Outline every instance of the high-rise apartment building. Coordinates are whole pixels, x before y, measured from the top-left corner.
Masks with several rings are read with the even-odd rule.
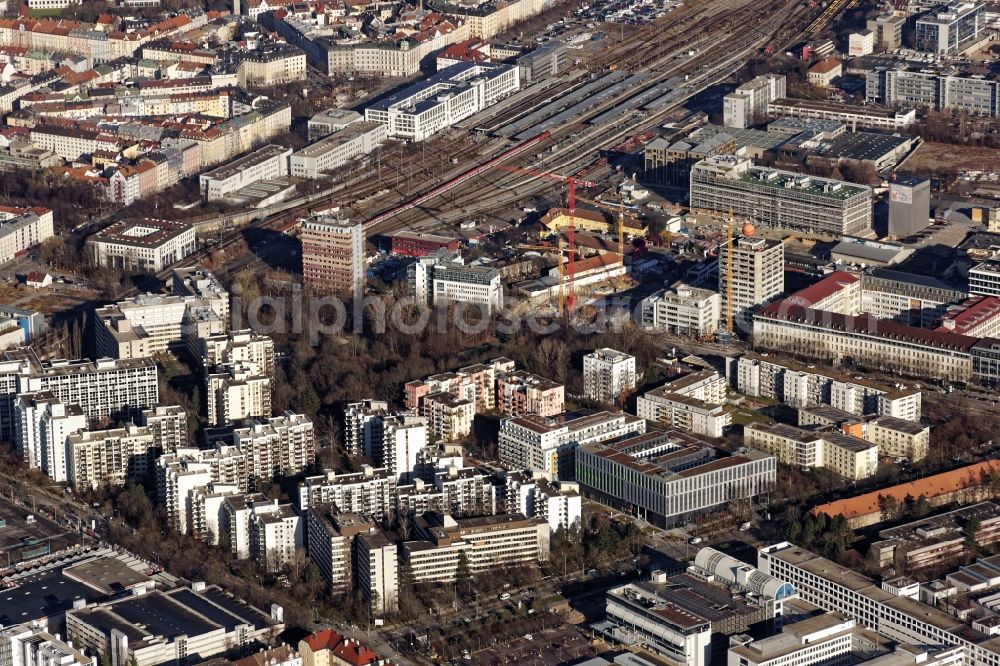
[[[235,446],[217,446],[213,449],[184,448],[156,459],[156,474],[157,502],[165,508],[168,528],[183,534],[192,533],[193,523],[192,517],[191,494],[196,488],[215,483],[235,486],[241,492],[246,492],[248,485],[245,457]]]
[[[67,481],[66,439],[72,434],[87,427],[87,419],[78,405],[65,405],[57,400],[51,391],[42,392],[22,394],[17,398],[14,444],[30,469],[40,470],[56,481]]]
[[[169,351],[185,350],[192,356],[197,358],[202,338],[223,333],[225,326],[224,320],[209,305],[196,296],[146,294],[95,310],[95,345],[98,354],[111,358],[139,358]]]
[[[155,447],[154,437],[147,428],[130,424],[126,427],[94,431],[85,430],[69,435],[66,441],[67,453],[67,479],[77,490],[98,488],[103,485],[122,485],[129,479],[142,480],[152,467],[159,452]]]
[[[139,418],[139,425],[148,428],[153,435],[156,448],[166,453],[171,453],[181,447],[188,446],[188,414],[183,407],[175,405],[158,405],[153,408],[142,411]]]
[[[752,315],[759,308],[782,294],[784,290],[784,246],[782,242],[753,236],[744,236],[734,241],[731,248],[724,244],[719,247],[718,283],[721,300],[721,319],[726,322],[731,311],[736,329],[750,333],[752,326]]]
[[[321,475],[307,477],[299,484],[297,504],[301,512],[318,504],[335,504],[342,512],[359,514],[379,520],[384,519],[393,503],[397,481],[395,475],[388,472],[386,468],[375,468],[363,464],[361,472],[351,473],[337,473],[332,470],[327,470]]]
[[[204,369],[230,364],[240,364],[246,366],[252,374],[273,377],[274,373],[275,357],[273,340],[270,336],[259,334],[250,329],[243,329],[200,338],[200,359]]]
[[[368,603],[374,617],[381,617],[398,609],[399,587],[399,559],[396,545],[379,529],[357,535],[354,541],[354,564],[353,571],[357,586]]]
[[[287,410],[283,415],[269,418],[265,420],[254,420],[246,427],[234,429],[233,442],[246,458],[246,470],[250,478],[272,479],[277,475],[294,475],[302,472],[315,461],[315,434],[312,420],[303,414],[296,414]]]
[[[716,155],[700,161],[692,166],[690,177],[690,208],[713,211],[720,214],[730,213],[762,226],[833,235],[865,235],[872,227],[872,191],[869,187],[794,172],[756,166],[747,158],[728,155]]]
[[[282,566],[291,562],[295,556],[296,551],[304,546],[303,518],[294,509],[291,504],[279,504],[277,500],[253,502],[249,533],[250,543],[250,556],[262,563],[269,572],[279,571]]]
[[[740,86],[732,93],[725,96],[723,102],[723,115],[725,127],[744,128],[767,121],[767,104],[773,100],[785,97],[786,93],[786,79],[784,75],[769,74],[760,76]]]
[[[635,357],[609,348],[602,348],[583,356],[583,380],[584,394],[588,399],[609,404],[617,403],[624,392],[634,389],[636,385],[636,370]]]
[[[366,269],[364,248],[365,236],[362,224],[331,217],[323,217],[316,219],[309,219],[303,223],[301,233],[303,272],[303,281],[315,291],[360,296],[363,291]]]
[[[351,455],[360,455],[367,449],[372,449],[370,444],[366,446],[366,442],[371,442],[374,435],[381,436],[380,419],[388,414],[388,403],[384,401],[368,399],[355,403],[350,403],[345,407],[344,416],[343,434],[345,447]]]
[[[252,365],[240,364],[223,366],[222,370],[206,376],[207,415],[211,424],[219,426],[244,419],[268,417],[271,413],[271,379],[266,375],[254,373]]]
[[[318,504],[309,508],[306,515],[307,529],[307,549],[310,558],[316,565],[332,593],[342,592],[350,588],[352,580],[352,554],[354,537],[369,530],[373,526],[364,517],[358,514],[341,512],[334,504]]]

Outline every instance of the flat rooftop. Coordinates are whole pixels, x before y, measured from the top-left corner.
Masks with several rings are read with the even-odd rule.
[[[248,169],[291,152],[291,149],[279,145],[269,144],[249,154],[232,161],[222,166],[201,175],[200,179],[217,180],[226,180]]]
[[[383,124],[374,122],[364,121],[353,123],[293,153],[293,157],[313,158],[335,150],[348,143],[370,132],[377,130]]]
[[[192,229],[191,225],[184,222],[147,218],[118,221],[91,237],[91,241],[148,248],[157,247],[174,238]]]
[[[129,567],[119,560],[109,557],[102,557],[72,566],[64,570],[64,575],[72,579],[84,584],[105,595],[110,596],[150,580],[148,576]]]

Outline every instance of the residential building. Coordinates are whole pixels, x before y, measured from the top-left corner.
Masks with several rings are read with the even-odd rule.
[[[784,292],[784,245],[779,241],[752,236],[753,228],[745,225],[744,231],[751,232],[739,238],[731,245],[720,245],[719,252],[718,288],[721,306],[721,320],[727,322],[732,317],[734,329],[749,333],[752,329],[754,312]]]
[[[577,482],[551,481],[547,475],[537,470],[505,472],[498,487],[502,511],[509,514],[522,514],[529,518],[541,518],[546,520],[552,533],[562,529],[569,529],[575,525],[579,528],[582,517],[582,499]]]
[[[493,267],[478,265],[466,265],[459,251],[442,248],[425,255],[409,266],[407,273],[410,290],[417,302],[442,306],[451,303],[465,303],[478,305],[486,314],[503,309],[503,286],[499,270]]]
[[[96,265],[124,270],[137,270],[156,273],[192,254],[196,248],[195,231],[193,226],[183,222],[143,218],[118,222],[93,235],[87,242],[90,254]]]
[[[283,566],[292,562],[297,551],[304,547],[304,527],[302,517],[294,509],[291,504],[278,504],[277,500],[255,502],[252,504],[249,533],[250,543],[250,556],[263,564],[269,572],[279,571]]]
[[[42,629],[32,627],[28,624],[7,626],[4,632],[0,634],[0,650],[4,655],[4,666],[92,666],[92,659],[59,638]]]
[[[527,414],[536,414],[543,417],[555,416],[564,412],[565,389],[564,385],[524,371],[514,371],[498,374],[496,381],[496,409],[509,416],[523,416]]]
[[[344,637],[331,629],[324,629],[305,637],[299,644],[299,651],[302,656],[303,666],[379,666],[380,662],[384,660],[356,640]]]
[[[365,236],[362,224],[330,217],[321,217],[303,222],[301,229],[303,276],[305,283],[316,291],[334,292],[339,294],[360,297],[363,291],[366,267],[364,250]]]
[[[658,331],[663,331],[676,335],[693,337],[702,339],[714,336],[721,318],[721,298],[719,293],[713,290],[694,287],[682,282],[677,282],[669,288],[658,291],[647,297],[641,303],[642,326]]]
[[[244,455],[235,447],[218,444],[213,449],[185,448],[160,456],[156,461],[155,473],[156,477],[157,503],[165,508],[167,527],[182,534],[193,534],[195,530],[194,505],[193,498],[198,489],[213,484],[235,487],[240,493],[245,493],[249,485]],[[249,557],[246,552],[238,552],[241,558]],[[238,542],[232,541],[234,550]]]
[[[237,70],[237,81],[240,87],[265,87],[307,80],[306,55],[304,51],[289,44],[279,42],[269,44],[256,50],[239,54],[239,64]]]
[[[192,358],[198,358],[203,338],[224,333],[225,323],[214,310],[199,297],[152,294],[145,294],[95,309],[94,339],[97,353],[110,358],[141,358],[167,352],[186,351]]]
[[[167,592],[157,590],[123,597],[66,612],[67,633],[73,644],[94,654],[108,654],[112,666],[155,666],[176,661],[178,653],[188,652],[206,658],[227,653],[234,649],[247,649],[256,644],[266,644],[270,635],[283,630],[283,609],[277,604],[272,605],[270,615],[225,593],[221,588],[195,583],[190,587],[179,587]],[[162,618],[154,625],[150,625],[150,618]],[[147,633],[154,628],[155,634]]]
[[[37,247],[53,236],[53,211],[42,207],[24,208],[5,206],[0,206],[0,264],[10,261],[29,250]]]
[[[84,430],[69,435],[66,439],[67,479],[77,490],[94,489],[106,485],[122,485],[128,480],[142,480],[153,468],[154,462],[162,451],[156,449],[153,435],[148,428],[129,424],[125,427],[94,431]]]
[[[354,575],[357,586],[368,603],[373,616],[379,618],[398,610],[399,588],[399,558],[396,545],[378,528],[356,536],[354,543]]]
[[[381,438],[381,418],[387,415],[389,411],[387,402],[373,399],[367,399],[360,402],[350,403],[344,408],[343,434],[345,449],[353,455],[360,455],[366,451],[370,452],[376,447],[372,445],[373,437]]]
[[[384,465],[388,473],[401,482],[408,480],[416,464],[418,452],[428,444],[428,426],[427,419],[406,413],[402,413],[385,418],[382,423],[381,450],[372,451],[372,457],[378,465]]]
[[[270,417],[271,411],[271,379],[266,375],[255,373],[251,365],[239,364],[224,366],[217,371],[206,376],[206,413],[211,424],[219,426],[246,419]]]
[[[441,442],[447,443],[457,441],[466,437],[471,433],[473,420],[475,415],[475,402],[468,400],[459,399],[448,393],[442,392],[428,395],[423,399],[421,411],[425,416],[430,436]]]
[[[215,275],[209,271],[198,267],[174,268],[171,290],[177,296],[197,296],[212,309],[222,320],[227,330],[230,326],[231,321],[230,312],[230,296],[228,292]]]
[[[584,495],[630,513],[662,528],[684,524],[694,515],[715,510],[731,501],[744,499],[756,502],[766,498],[776,480],[777,458],[757,451],[721,457],[716,450],[682,433],[673,431],[652,431],[612,442],[581,445],[576,452],[576,478]]]
[[[341,512],[334,504],[316,504],[309,508],[306,517],[308,534],[307,543],[309,557],[316,565],[332,593],[343,592],[351,588],[353,564],[352,552],[354,539],[357,535],[367,533],[374,526],[363,517],[357,514]]]
[[[67,439],[70,435],[86,428],[88,420],[78,405],[65,405],[57,400],[52,392],[44,391],[35,393],[25,393],[18,396],[16,404],[17,418],[14,424],[14,441],[16,449],[30,469],[38,469],[57,482],[68,480]]]
[[[164,453],[171,453],[179,448],[187,446],[189,441],[188,420],[188,413],[183,407],[175,405],[157,405],[150,409],[143,410],[139,417],[139,425],[148,429],[153,436],[154,447]]]
[[[283,415],[268,418],[264,420],[251,420],[248,426],[234,429],[233,434],[233,443],[242,452],[246,459],[246,469],[249,477],[267,480],[280,476],[287,476],[301,473],[311,466],[315,460],[315,434],[312,420],[305,415],[287,411]]]
[[[776,455],[780,462],[804,468],[823,467],[851,481],[858,481],[874,475],[877,469],[879,448],[875,443],[835,430],[825,431],[810,431],[780,423],[772,424],[751,423],[744,428],[744,443],[748,446]]]
[[[937,54],[956,54],[974,42],[985,28],[984,5],[976,2],[968,2],[961,0],[953,0],[937,11],[916,19],[913,39],[916,50]]]
[[[237,190],[262,180],[289,175],[289,161],[293,149],[273,144],[262,147],[243,157],[239,158],[213,170],[203,173],[198,177],[201,194],[210,202],[223,199]]]
[[[553,417],[543,417],[532,415],[503,419],[500,424],[499,441],[499,456],[501,463],[509,469],[538,469],[548,474],[550,478],[569,481],[574,480],[576,449],[582,445],[603,442],[644,433],[646,429],[646,422],[642,419],[625,414],[582,410]]]
[[[968,555],[970,538],[975,540],[979,547],[986,549],[1000,540],[1000,506],[993,502],[983,502],[878,531],[878,540],[871,543],[871,551],[881,569],[890,568],[915,574],[932,567],[936,568],[960,562]],[[979,525],[974,534],[969,534],[963,527],[973,520]]]
[[[768,103],[772,101],[786,96],[786,79],[784,75],[768,74],[757,77],[749,82],[738,86],[734,92],[727,95],[723,98],[723,114],[725,127],[744,128],[765,122]]]
[[[152,359],[113,360],[109,359],[66,361],[62,360],[42,362],[30,347],[0,352],[0,440],[14,441],[16,395],[50,390],[61,404],[78,405],[87,418],[90,425],[98,425],[108,418],[137,418],[142,410],[158,404],[158,387],[157,368]]]
[[[491,106],[501,99],[520,90],[519,67],[481,62],[462,62],[446,68],[423,80],[385,98],[365,108],[365,120],[387,125],[389,137],[415,141],[422,141],[439,131]]]
[[[515,370],[515,365],[512,360],[501,357],[483,363],[463,367],[454,372],[448,372],[432,375],[423,380],[408,381],[404,386],[404,404],[408,410],[422,412],[425,397],[437,393],[449,393],[455,398],[474,402],[477,413],[493,410],[497,404],[497,384],[498,378]]]
[[[275,360],[274,343],[270,336],[259,334],[251,329],[242,330],[230,330],[216,335],[206,336],[200,340],[200,352],[198,356],[203,368],[208,369],[233,364],[245,366],[252,374],[274,377]]]
[[[584,394],[588,399],[609,404],[617,404],[624,394],[635,389],[637,381],[635,357],[609,348],[602,348],[583,356],[583,380]]]
[[[864,235],[870,230],[872,221],[872,192],[869,187],[787,171],[754,166],[750,159],[721,155],[710,157],[692,165],[690,179],[690,204],[692,208],[732,214],[760,226],[834,235]]]
[[[447,583],[455,580],[460,558],[464,554],[471,574],[478,574],[488,571],[498,571],[504,566],[548,561],[549,555],[549,524],[541,519],[528,519],[519,514],[504,514],[471,518],[454,518],[448,514],[428,513],[414,519],[414,527],[418,540],[404,542],[401,547],[401,559],[409,566],[415,582]]]
[[[673,380],[638,397],[636,404],[636,414],[641,418],[661,424],[666,427],[714,438],[722,437],[725,428],[732,424],[731,411],[726,406],[728,382],[715,371],[703,370]]]
[[[318,504],[334,504],[341,512],[358,514],[382,521],[387,516],[396,492],[397,478],[395,474],[390,474],[385,467],[377,469],[363,464],[361,472],[349,473],[337,473],[332,470],[325,470],[322,475],[306,477],[299,485],[296,505],[303,513],[309,508]]]
[[[881,455],[896,458],[904,458],[912,462],[917,462],[925,458],[929,450],[930,434],[930,426],[922,425],[918,422],[886,416],[867,423],[865,429],[865,438],[877,446]]]
[[[331,175],[337,170],[351,163],[356,157],[371,153],[384,143],[388,137],[388,127],[384,124],[372,122],[356,122],[335,131],[293,153],[290,157],[290,173],[293,177],[306,178],[318,178]]]

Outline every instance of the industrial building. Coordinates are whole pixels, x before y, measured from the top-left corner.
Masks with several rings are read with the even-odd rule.
[[[729,212],[761,226],[832,235],[864,235],[870,231],[872,222],[872,192],[870,188],[830,179],[809,176],[799,173],[755,166],[750,160],[733,156],[713,156],[697,163],[691,168],[690,185],[690,203],[692,208],[724,213]]]
[[[758,451],[726,456],[692,437],[676,431],[651,431],[630,437],[583,444],[576,450],[576,478],[584,494],[663,528],[685,524],[693,515],[714,510],[736,499],[761,500],[771,491],[776,478],[776,457]]]

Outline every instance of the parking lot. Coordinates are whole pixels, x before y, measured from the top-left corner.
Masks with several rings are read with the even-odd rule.
[[[16,564],[23,559],[43,554],[40,550],[48,548],[56,550],[79,541],[79,537],[61,526],[46,519],[41,515],[33,512],[30,506],[21,506],[12,502],[8,495],[0,500],[0,529],[0,568]],[[0,493],[9,492],[9,488],[0,481]],[[28,522],[28,515],[33,516],[33,522]]]
[[[608,646],[599,641],[593,641],[574,627],[565,625],[556,628],[546,629],[539,633],[529,634],[530,638],[523,636],[511,641],[469,655],[462,662],[484,666],[492,666],[502,664],[521,664],[543,666],[553,666],[574,662],[582,657],[595,656],[607,650]]]

